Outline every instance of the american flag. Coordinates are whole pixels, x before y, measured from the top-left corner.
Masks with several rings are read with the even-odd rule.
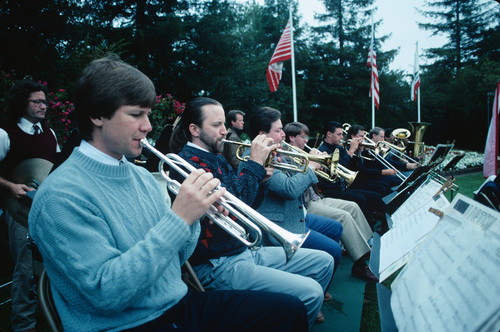
[[[283,61],[291,59],[292,54],[291,35],[291,24],[289,20],[286,26],[278,43],[271,59],[267,68],[266,76],[271,92],[275,92],[277,89],[281,78],[283,66]]]
[[[412,102],[417,100],[417,96],[418,90],[420,86],[419,70],[418,53],[418,42],[416,45],[416,49],[414,67],[414,73],[413,80],[411,86],[411,98]]]
[[[369,95],[371,97],[373,92],[374,103],[378,111],[379,107],[379,86],[378,73],[376,61],[376,51],[374,43],[374,39],[373,36],[371,42],[368,56],[367,63],[368,68],[371,68],[371,79]]]
[[[483,174],[485,178],[489,177],[489,176],[498,174],[498,165],[497,158],[499,150],[498,141],[499,132],[498,128],[499,124],[500,102],[499,98],[500,94],[500,82],[497,82],[497,87],[496,85],[494,104],[493,102],[492,116],[485,146],[483,168]]]

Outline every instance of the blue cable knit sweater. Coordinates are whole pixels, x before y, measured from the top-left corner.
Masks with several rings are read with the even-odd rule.
[[[129,163],[121,166],[111,166],[100,163],[84,155],[76,148],[70,157],[45,180],[36,194],[29,216],[29,226],[30,232],[44,259],[44,264],[51,282],[54,301],[66,331],[87,331],[120,330],[140,325],[159,316],[186,295],[188,289],[181,279],[180,267],[193,251],[199,234],[199,222],[189,226],[171,210],[165,202],[160,186],[147,170]]]
[[[257,204],[256,199],[261,189],[261,184],[266,172],[263,166],[253,161],[240,163],[240,170],[237,177],[234,170],[221,154],[217,154],[205,151],[186,144],[178,155],[187,161],[196,168],[202,168],[208,172],[210,172],[221,181],[222,186],[226,187],[228,191],[250,206]],[[205,263],[210,259],[234,255],[242,252],[247,249],[240,241],[234,238],[216,224],[210,224],[207,218],[201,219],[201,235],[194,254],[190,258],[190,263],[194,265]],[[184,179],[175,171],[171,169],[170,177],[177,180],[182,183]]]

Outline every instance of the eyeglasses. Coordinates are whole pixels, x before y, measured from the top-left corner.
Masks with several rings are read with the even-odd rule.
[[[48,106],[49,102],[46,100],[37,99],[33,100],[28,99],[29,102],[33,102],[36,106],[41,106],[41,104],[45,104],[43,105]]]
[[[300,135],[298,136],[305,140],[309,140],[309,136],[307,135]]]

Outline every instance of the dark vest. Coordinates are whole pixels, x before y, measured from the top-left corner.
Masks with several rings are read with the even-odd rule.
[[[17,124],[13,126],[3,128],[9,136],[10,140],[10,148],[5,159],[0,163],[2,175],[6,175],[9,174],[11,170],[24,160],[35,158],[42,158],[54,163],[56,154],[57,142],[51,130],[45,125],[43,129],[43,133],[36,135],[30,135],[21,130]]]

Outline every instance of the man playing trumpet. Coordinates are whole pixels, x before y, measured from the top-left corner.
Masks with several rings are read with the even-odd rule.
[[[232,237],[218,226],[205,219],[201,221],[202,231],[195,251],[189,260],[205,289],[263,290],[286,293],[298,297],[306,305],[309,321],[309,327],[313,324],[321,308],[324,293],[333,273],[333,259],[325,252],[300,248],[287,264],[284,250],[279,247],[264,247],[251,251],[238,240]],[[199,97],[187,103],[179,126],[174,130],[171,141],[171,147],[183,146],[178,155],[195,167],[204,169],[214,175],[227,190],[250,206],[255,206],[255,199],[262,190],[261,185],[266,175],[266,170],[263,165],[271,152],[277,148],[277,144],[271,144],[272,140],[263,135],[256,137],[252,142],[249,161],[241,164],[237,175],[221,154],[222,150],[222,141],[227,134],[224,110],[221,104],[214,99]],[[184,179],[171,169],[170,176],[180,182]]]
[[[278,293],[246,291],[190,292],[181,279],[181,266],[192,253],[197,242],[200,230],[198,219],[226,192],[223,188],[214,192],[220,181],[202,170],[196,170],[185,180],[171,208],[165,200],[160,185],[146,169],[134,165],[125,158],[140,155],[142,148],[140,142],[152,128],[148,118],[156,96],[153,84],[143,73],[113,56],[93,61],[84,71],[76,87],[76,109],[79,129],[82,139],[81,145],[74,149],[70,157],[47,178],[36,194],[29,217],[30,232],[44,259],[44,264],[50,280],[53,299],[65,330],[74,331],[271,331],[307,331],[305,307],[295,297]]]
[[[305,206],[308,212],[337,220],[342,224],[343,230],[341,240],[354,263],[352,267],[352,275],[367,281],[373,281],[378,282],[378,280],[369,269],[363,257],[371,251],[368,241],[373,237],[373,232],[370,227],[360,208],[355,202],[327,197],[323,197],[315,185],[310,185],[305,192]],[[298,122],[285,124],[284,130],[286,137],[286,141],[293,146],[303,150],[308,140],[309,130],[305,124]],[[318,155],[322,153],[315,149],[311,149],[309,153]]]

